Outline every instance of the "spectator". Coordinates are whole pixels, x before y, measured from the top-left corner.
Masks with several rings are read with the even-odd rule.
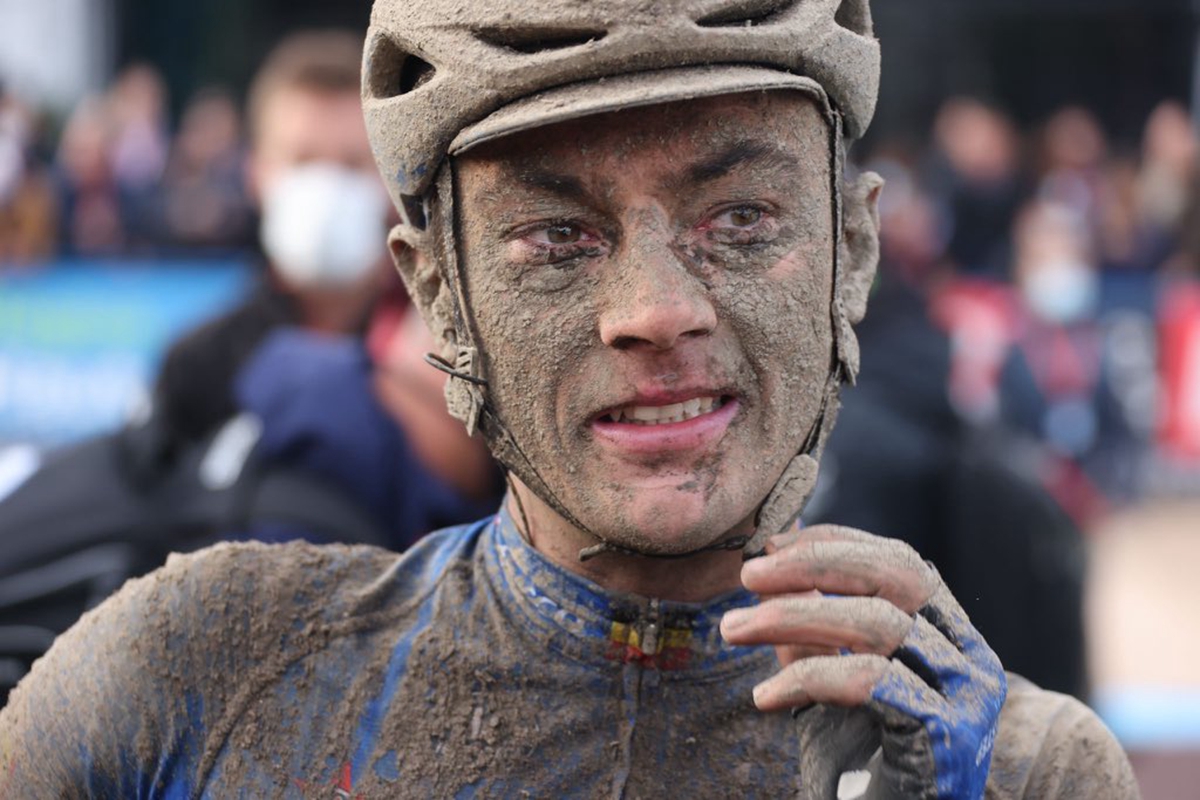
[[[1007,236],[1011,221],[1025,191],[1021,170],[1020,140],[1012,122],[996,109],[971,98],[954,98],[947,102],[938,113],[934,126],[935,149],[929,171],[932,190],[942,205],[950,230],[946,254],[958,270],[964,274],[1001,276],[1007,261]]]
[[[1101,226],[1101,204],[1105,186],[1105,165],[1110,154],[1106,135],[1095,115],[1083,107],[1069,106],[1056,112],[1047,120],[1041,132],[1039,162],[1036,175],[1039,196],[1043,199],[1067,207],[1087,225],[1089,236],[1094,236]]]
[[[1016,470],[996,437],[977,429],[952,410],[947,391],[951,365],[949,340],[929,322],[924,299],[883,261],[882,279],[871,299],[871,313],[859,328],[863,367],[855,386],[844,393],[842,410],[824,456],[819,490],[805,513],[805,523],[838,523],[906,541],[934,563],[949,587],[964,598],[964,608],[1008,668],[1033,676],[1040,685],[1081,697],[1085,696],[1082,605],[1082,539],[1077,528],[1033,477]]]
[[[173,428],[186,437],[201,437],[236,411],[231,385],[243,363],[272,329],[293,324],[324,334],[361,332],[377,298],[389,286],[400,288],[385,254],[387,200],[372,161],[360,105],[359,78],[362,42],[350,33],[326,31],[295,34],[271,52],[251,87],[248,110],[251,140],[247,172],[250,194],[262,210],[261,238],[268,266],[260,286],[239,307],[178,341],[168,353],[158,380],[157,395]]]
[[[64,254],[70,256],[112,255],[123,251],[128,243],[122,219],[119,192],[110,158],[114,126],[109,108],[101,98],[89,98],[77,106],[68,121],[59,144],[57,162],[63,221],[60,231],[60,245]]]
[[[1049,458],[1043,465],[1042,476],[1049,488],[1078,521],[1088,521],[1104,509],[1107,497],[1119,497],[1130,479],[1124,472],[1136,454],[1136,439],[1112,383],[1108,330],[1101,324],[1099,275],[1089,229],[1074,207],[1039,200],[1022,211],[1014,231],[1014,274],[1025,313],[1019,316],[1013,347],[1001,379],[1003,419],[1047,447]]]
[[[1143,221],[1156,230],[1173,233],[1181,222],[1187,206],[1191,184],[1196,174],[1199,144],[1188,111],[1177,102],[1164,102],[1155,108],[1146,124],[1142,149],[1142,167],[1138,185],[1139,212]]]
[[[31,112],[0,84],[0,267],[45,259],[53,253],[57,232],[57,205],[53,185],[45,170],[33,160],[33,125]]]
[[[215,88],[197,93],[184,111],[164,180],[164,224],[171,246],[215,250],[241,249],[253,243],[253,215],[245,184],[245,162],[238,109],[228,94]]]
[[[159,236],[156,223],[158,191],[166,164],[169,145],[166,115],[167,94],[162,77],[154,67],[140,63],[129,66],[118,75],[107,97],[113,127],[110,154],[113,175],[121,202],[122,220],[127,236],[126,249],[147,250]]]

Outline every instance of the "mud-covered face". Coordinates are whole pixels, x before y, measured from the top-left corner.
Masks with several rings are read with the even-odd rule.
[[[456,161],[459,235],[468,295],[487,362],[489,398],[551,490],[582,524],[609,541],[647,552],[688,552],[752,525],[754,513],[812,429],[831,367],[831,291],[834,242],[828,123],[804,94],[778,92],[722,97],[617,112],[519,134],[471,152]]]

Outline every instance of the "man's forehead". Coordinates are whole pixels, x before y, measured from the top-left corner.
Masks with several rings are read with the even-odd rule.
[[[483,146],[456,158],[472,173],[489,175],[494,180],[568,196],[596,190],[595,183],[621,177],[633,164],[668,187],[680,190],[719,180],[743,168],[755,171],[827,171],[830,165],[828,128],[824,117],[807,97],[798,93],[775,92],[693,100],[594,116],[521,133]]]

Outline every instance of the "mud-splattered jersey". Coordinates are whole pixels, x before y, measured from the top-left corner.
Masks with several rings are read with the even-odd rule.
[[[506,513],[483,522],[434,534],[402,556],[371,548],[304,545],[225,545],[171,561],[160,571],[129,585],[63,636],[15,693],[0,719],[0,796],[129,798],[624,797],[788,797],[800,787],[800,752],[795,722],[789,713],[764,714],[753,708],[750,689],[777,669],[772,649],[730,647],[716,630],[725,611],[755,602],[750,593],[737,592],[702,606],[615,595],[547,561],[520,538]],[[1130,797],[1128,765],[1103,726],[1076,701],[1041,691],[1014,679],[997,744],[989,797],[1043,797],[1046,787],[1068,787],[1086,797]]]

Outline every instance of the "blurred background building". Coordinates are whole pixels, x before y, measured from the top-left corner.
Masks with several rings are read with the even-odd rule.
[[[1134,753],[1148,798],[1180,797],[1179,787],[1200,785],[1200,654],[1192,636],[1200,602],[1200,332],[1200,0],[876,0],[874,14],[884,56],[883,87],[876,121],[852,161],[884,174],[882,276],[864,337],[864,380],[846,409],[890,407],[889,429],[912,432],[894,451],[928,456],[928,443],[952,434],[1038,484],[1084,533],[1089,560],[1086,620],[1090,698]],[[271,47],[289,32],[324,26],[364,33],[371,0],[0,0],[0,498],[35,467],[43,451],[113,427],[144,401],[167,345],[187,328],[234,305],[264,277],[257,213],[245,176],[250,139],[243,110],[249,81]],[[831,459],[823,479],[831,477],[847,460]]]

